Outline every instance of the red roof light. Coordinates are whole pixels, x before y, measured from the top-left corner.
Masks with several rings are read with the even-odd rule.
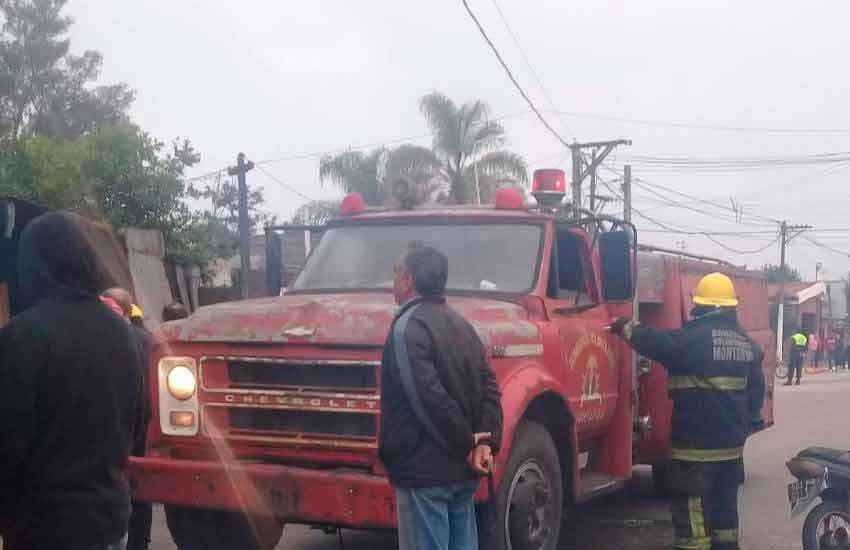
[[[524,207],[524,200],[522,194],[517,189],[509,187],[504,187],[499,189],[498,189],[495,195],[495,209],[500,210],[522,210]]]
[[[533,175],[532,190],[533,193],[544,192],[557,193],[566,194],[566,176],[564,171],[559,169],[539,169],[534,171]]]
[[[340,216],[353,216],[362,213],[365,209],[365,202],[363,198],[359,193],[353,192],[343,198],[340,208]]]

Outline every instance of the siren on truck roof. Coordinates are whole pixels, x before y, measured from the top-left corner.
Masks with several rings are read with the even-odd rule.
[[[362,213],[365,209],[365,201],[362,196],[362,195],[356,192],[352,192],[345,196],[341,204],[339,212],[340,216],[353,216]]]
[[[561,203],[566,193],[566,176],[564,171],[559,169],[538,169],[533,172],[532,189],[532,194],[541,206],[551,207],[556,206]]]
[[[517,189],[510,187],[504,187],[497,190],[495,196],[495,209],[500,210],[523,210],[525,207],[523,195]]]

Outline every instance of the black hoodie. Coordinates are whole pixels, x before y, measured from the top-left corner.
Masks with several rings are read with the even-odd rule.
[[[0,489],[0,515],[12,518],[17,533],[34,548],[84,548],[117,542],[126,532],[130,506],[126,470],[130,449],[141,425],[142,355],[132,326],[99,302],[98,295],[109,284],[96,251],[90,246],[92,226],[81,218],[63,211],[42,215],[25,228],[20,242],[19,273],[22,299],[28,307],[0,331]]]

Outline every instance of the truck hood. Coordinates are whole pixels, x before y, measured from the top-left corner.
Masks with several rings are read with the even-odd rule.
[[[167,340],[185,342],[261,343],[281,343],[350,346],[383,346],[397,308],[390,294],[336,294],[332,295],[294,295],[226,303],[201,308],[189,318],[179,322],[163,325],[162,331]],[[517,303],[485,298],[449,297],[449,304],[473,324],[485,345],[539,343],[538,325],[529,321],[527,311]]]

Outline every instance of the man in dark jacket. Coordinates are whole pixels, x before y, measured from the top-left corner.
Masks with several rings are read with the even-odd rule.
[[[97,253],[90,244],[91,225],[80,217],[62,211],[43,215],[29,224],[21,236],[19,268],[22,298],[28,308],[10,321],[0,332],[0,480],[5,505],[0,513],[12,517],[15,528],[14,548],[86,550],[123,548],[126,540],[130,503],[126,470],[129,454],[141,426],[142,354],[132,326],[99,301],[98,295],[108,284]]]
[[[485,350],[473,327],[445,303],[444,294],[448,272],[447,257],[433,248],[413,242],[395,267],[394,288],[396,300],[401,306],[385,345],[382,361],[382,410],[380,440],[380,457],[386,466],[397,497],[400,550],[477,550],[478,544],[473,496],[478,485],[479,476],[487,474],[501,442],[502,417],[499,388],[488,362]]]
[[[148,388],[147,375],[147,368],[151,351],[154,344],[154,338],[144,325],[142,312],[140,308],[134,304],[133,298],[128,290],[118,287],[113,287],[103,292],[102,297],[112,299],[120,308],[123,316],[132,326],[141,346],[143,366],[142,375],[143,387]],[[143,501],[132,500],[128,531],[128,550],[148,550],[151,541],[152,519],[152,503]],[[131,454],[137,457],[145,457],[146,451],[147,431],[151,415],[148,396],[146,391],[141,394],[144,405],[144,418],[143,429],[137,433]]]
[[[738,550],[738,484],[743,475],[743,448],[750,431],[764,425],[761,415],[765,384],[762,369],[763,351],[738,324],[736,315],[737,297],[731,280],[723,274],[713,273],[701,279],[694,297],[693,319],[679,330],[659,332],[622,318],[612,325],[611,330],[621,335],[640,353],[662,363],[668,372],[668,389],[674,404],[672,420],[671,509],[675,532],[675,548],[683,550]]]

